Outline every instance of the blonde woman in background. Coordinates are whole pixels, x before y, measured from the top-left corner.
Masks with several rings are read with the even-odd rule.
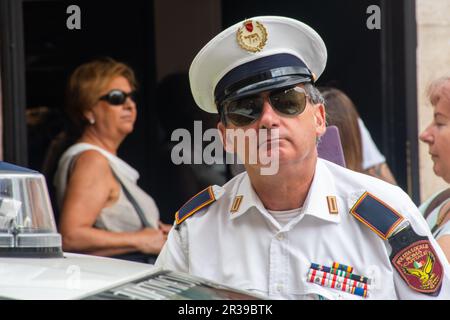
[[[445,77],[435,80],[429,87],[428,94],[434,113],[432,122],[429,125],[420,135],[420,140],[429,145],[429,153],[433,162],[433,169],[436,175],[442,178],[448,183],[450,183],[450,77]],[[446,255],[448,260],[450,260],[450,189],[439,192],[423,203],[419,208],[422,212],[428,223],[434,236]]]
[[[137,185],[138,172],[117,156],[117,151],[125,137],[132,132],[137,115],[136,106],[133,96],[136,86],[134,72],[124,64],[108,58],[90,62],[79,66],[70,77],[68,85],[66,110],[71,122],[70,135],[76,138],[76,143],[66,150],[60,159],[54,181],[57,193],[57,199],[61,213],[59,226],[63,239],[63,248],[67,251],[114,257],[145,262],[153,262],[165,243],[170,226],[162,224],[159,220],[159,212],[154,200]]]

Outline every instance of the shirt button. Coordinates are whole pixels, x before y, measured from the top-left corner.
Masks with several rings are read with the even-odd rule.
[[[284,235],[283,234],[279,234],[275,237],[280,241],[284,240]]]

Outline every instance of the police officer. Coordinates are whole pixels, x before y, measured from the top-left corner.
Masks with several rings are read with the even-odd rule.
[[[372,177],[351,171],[317,157],[316,143],[325,130],[325,109],[320,94],[313,85],[325,68],[327,54],[325,45],[319,35],[304,23],[285,17],[262,16],[246,20],[230,27],[211,40],[196,56],[189,71],[191,88],[196,103],[205,111],[220,114],[221,119],[218,125],[226,150],[237,152],[244,161],[246,170],[223,186],[211,186],[190,199],[176,214],[175,225],[156,263],[160,267],[188,273],[242,289],[250,290],[275,298],[300,299],[405,299],[450,298],[450,270],[443,253],[432,237],[425,222],[408,196],[399,188]],[[251,143],[246,143],[242,152],[227,138],[227,132],[239,129],[246,133],[268,131],[266,140],[257,135],[257,149],[276,156],[277,170],[268,174],[261,171],[268,166],[263,160],[249,161]]]

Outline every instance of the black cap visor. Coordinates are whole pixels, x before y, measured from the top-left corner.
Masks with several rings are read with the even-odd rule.
[[[225,102],[231,101],[250,96],[255,95],[262,92],[271,91],[280,89],[292,87],[302,83],[312,82],[311,78],[307,76],[297,75],[290,75],[274,78],[268,79],[242,87],[231,92],[220,100],[216,101],[218,106]]]
[[[284,88],[307,82],[313,82],[313,76],[302,60],[295,56],[288,54],[276,54],[248,62],[233,69],[226,74],[217,84],[214,93],[217,107],[225,101],[229,101],[256,94],[261,92]]]

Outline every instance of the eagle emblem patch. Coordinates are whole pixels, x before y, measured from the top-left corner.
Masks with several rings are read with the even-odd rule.
[[[442,281],[443,268],[431,244],[428,240],[422,240],[413,243],[399,252],[393,257],[392,262],[394,266],[408,285],[408,286],[417,291],[428,294],[433,294],[439,291]]]

